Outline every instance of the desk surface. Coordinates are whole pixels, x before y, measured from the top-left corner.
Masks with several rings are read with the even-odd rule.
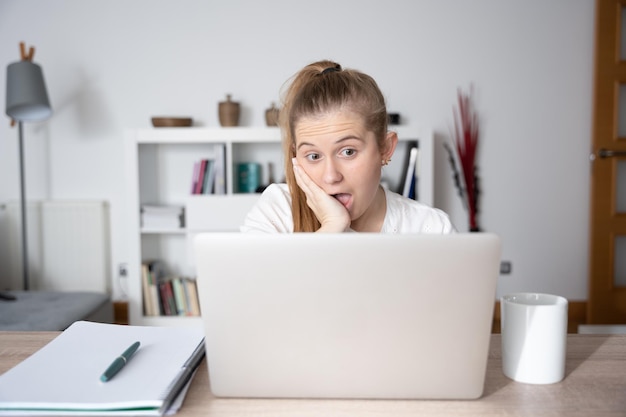
[[[484,394],[481,399],[472,401],[323,400],[219,399],[210,394],[206,363],[202,364],[193,381],[183,405],[177,416],[335,416],[506,416],[626,416],[626,335],[568,335],[566,377],[561,383],[550,385],[531,385],[514,382],[503,375],[501,370],[500,335],[492,335]],[[19,363],[55,337],[59,332],[0,332],[0,374]]]

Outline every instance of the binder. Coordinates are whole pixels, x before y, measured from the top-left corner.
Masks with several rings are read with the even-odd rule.
[[[167,327],[131,326],[78,321],[33,355],[0,376],[0,415],[159,415],[175,413],[180,407],[189,384],[198,365],[204,357],[204,335],[201,327]],[[100,381],[100,376],[113,360],[135,341],[140,341],[141,345],[121,371],[107,382]]]

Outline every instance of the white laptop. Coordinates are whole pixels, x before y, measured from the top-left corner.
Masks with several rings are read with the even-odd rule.
[[[200,304],[206,336],[206,349],[211,391],[219,397],[421,399],[473,399],[482,396],[485,376],[500,259],[500,240],[496,235],[479,233],[447,235],[333,234],[277,234],[206,233],[198,235],[194,241]]]

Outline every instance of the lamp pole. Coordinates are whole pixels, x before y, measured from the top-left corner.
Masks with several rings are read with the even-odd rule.
[[[18,123],[20,171],[21,228],[23,285],[25,292],[29,290],[28,254],[27,237],[27,211],[26,207],[23,132],[23,121],[39,121],[47,119],[52,112],[46,89],[42,70],[40,66],[32,62],[35,50],[31,46],[27,53],[25,43],[20,42],[20,52],[21,60],[8,65],[7,70],[6,114]]]
[[[25,187],[24,155],[23,136],[23,122],[18,120],[19,151],[20,161],[20,184],[21,218],[21,230],[22,252],[22,264],[23,286],[25,291],[29,291],[28,257],[27,238],[27,221],[26,212]]]

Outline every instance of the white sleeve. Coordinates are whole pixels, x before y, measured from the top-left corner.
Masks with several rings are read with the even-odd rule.
[[[291,208],[291,198],[286,184],[270,184],[260,196],[258,201],[245,218],[244,223],[240,228],[241,233],[293,233],[293,222]]]

